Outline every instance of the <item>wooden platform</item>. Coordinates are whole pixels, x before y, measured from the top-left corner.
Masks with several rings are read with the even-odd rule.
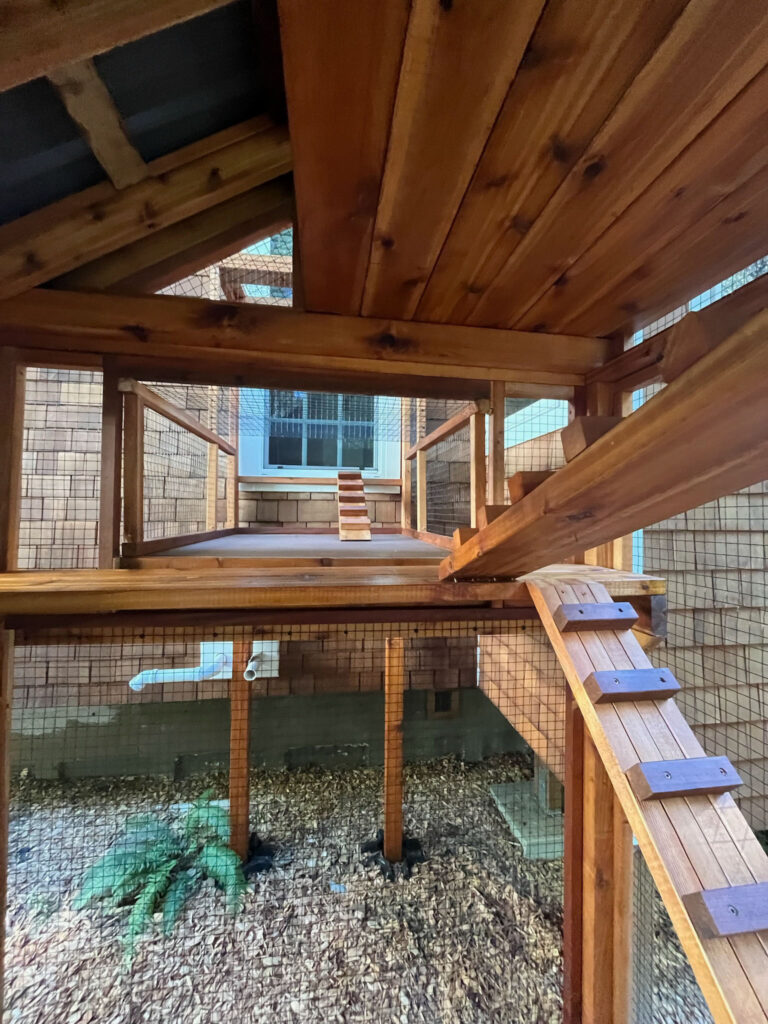
[[[254,570],[245,568],[217,569],[86,570],[7,573],[0,575],[0,616],[57,616],[143,610],[154,611],[194,610],[215,612],[230,609],[340,608],[479,605],[500,601],[514,608],[533,608],[525,579],[506,582],[439,582],[436,567],[384,567],[379,569],[368,567],[339,567],[317,568],[305,572],[279,568]],[[585,566],[550,567],[542,572],[567,571],[568,578],[601,582],[612,596],[625,597],[664,593],[663,579]]]

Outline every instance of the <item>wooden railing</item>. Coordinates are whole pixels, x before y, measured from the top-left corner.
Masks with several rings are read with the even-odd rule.
[[[121,379],[118,383],[118,391],[122,399],[124,452],[123,459],[123,554],[132,557],[219,535],[217,509],[220,452],[227,457],[225,531],[232,530],[238,526],[237,497],[237,449],[233,444],[199,421],[189,412],[159,395],[146,386],[132,379]],[[205,530],[192,534],[179,534],[145,540],[144,480],[145,476],[145,410],[151,410],[207,443],[208,449],[205,495]]]

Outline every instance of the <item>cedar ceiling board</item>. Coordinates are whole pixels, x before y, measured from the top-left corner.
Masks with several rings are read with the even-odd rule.
[[[231,0],[166,0],[150,4],[143,0],[68,0],[64,3],[47,0],[4,0],[2,14],[2,31],[0,35],[0,91],[44,75],[50,69],[97,54],[225,5]]]
[[[119,191],[106,181],[0,227],[0,294],[4,297],[24,291],[107,253],[280,176],[291,169],[290,147],[286,130],[272,126],[264,119],[257,119],[149,164],[152,177]]]
[[[638,266],[594,307],[578,318],[580,323],[595,330],[629,333],[638,330],[764,256],[768,248],[765,229],[768,206],[768,167],[715,207],[684,233]]]
[[[526,316],[526,321],[553,331],[576,332],[576,326],[590,334],[597,321],[593,307],[602,308],[602,297],[620,294],[629,275],[677,237],[695,226],[717,206],[768,165],[768,135],[765,112],[768,108],[768,72],[768,68],[755,77],[736,98],[611,226],[569,270],[565,282],[548,290]],[[764,249],[768,250],[765,234],[761,231]]]
[[[768,56],[768,7],[763,0],[692,0],[629,89],[478,303],[468,321],[476,324],[515,325],[528,322],[526,314],[539,298],[619,216],[764,67]]]
[[[308,310],[359,314],[410,5],[408,0],[278,0],[289,122],[294,151],[294,171],[305,305]]]
[[[669,30],[686,0],[658,0],[642,5],[633,0],[594,0],[590,5],[564,0],[550,0],[543,14],[419,304],[418,318],[460,323],[470,315],[477,302],[567,174],[588,147],[590,141]]]
[[[539,17],[544,0],[483,0],[457,0],[449,5],[429,0],[414,0],[408,27],[362,305],[363,315],[412,317],[424,287]]]

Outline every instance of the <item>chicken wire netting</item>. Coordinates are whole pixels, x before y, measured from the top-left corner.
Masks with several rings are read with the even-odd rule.
[[[514,726],[518,698],[533,715],[533,697],[516,680],[505,695],[508,659],[528,650],[534,623],[488,617],[467,622],[420,621],[320,624],[304,621],[281,625],[47,630],[17,634],[13,696],[9,901],[6,923],[6,1013],[13,1022],[154,1022],[243,1018],[306,1021],[498,1022],[510,1018],[559,1022],[561,1009],[562,866],[557,848],[532,850],[507,797],[512,786],[541,790],[533,753]],[[389,637],[403,638],[404,859],[390,872],[382,859],[385,645]],[[250,841],[244,863],[229,854],[230,826],[242,806],[246,764]],[[246,752],[243,704],[234,705],[246,662],[250,677],[250,742]],[[541,813],[548,823],[556,819],[551,786]],[[533,645],[540,678],[551,666]]]

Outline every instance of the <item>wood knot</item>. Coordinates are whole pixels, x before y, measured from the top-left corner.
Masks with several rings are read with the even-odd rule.
[[[601,174],[605,168],[605,162],[603,158],[599,157],[586,165],[583,171],[583,178],[587,180],[593,180]]]

